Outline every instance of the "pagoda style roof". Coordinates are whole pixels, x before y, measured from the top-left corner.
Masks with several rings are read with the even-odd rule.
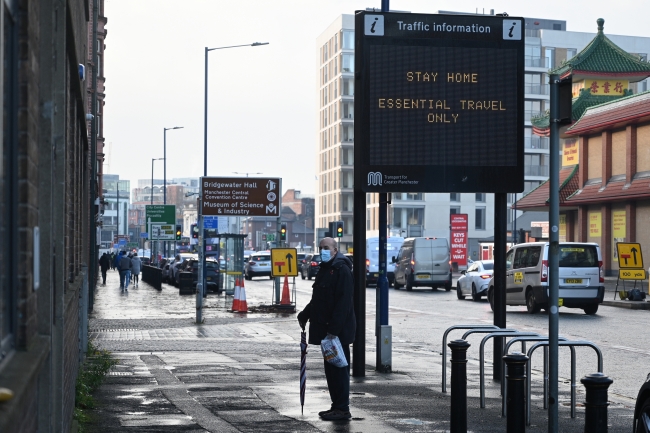
[[[550,197],[550,185],[549,180],[547,180],[515,203],[518,210],[547,211],[548,209]],[[566,203],[568,198],[576,192],[579,188],[577,172],[578,172],[578,165],[567,167],[561,168],[559,174],[559,206],[574,205],[571,203]]]
[[[595,38],[581,51],[577,55],[566,61],[558,67],[550,71],[549,74],[559,74],[561,79],[571,75],[574,83],[586,78],[603,77],[601,78],[614,77],[624,78],[632,82],[640,81],[650,76],[650,63],[642,60],[638,57],[628,53],[623,50],[606,37],[603,31],[604,25],[604,19],[600,18],[597,20],[598,32]]]
[[[622,98],[632,96],[632,91],[628,89],[625,89],[623,95],[619,97],[615,96],[593,95],[592,96],[590,88],[580,89],[580,93],[578,97],[572,99],[572,121],[579,120],[588,109],[602,104],[620,100]],[[531,118],[531,123],[533,127],[533,131],[536,135],[543,136],[548,136],[550,131],[549,128],[550,123],[549,118],[549,110],[546,110],[542,115]]]
[[[645,92],[640,94],[619,98],[600,105],[596,107],[588,107],[578,121],[565,131],[565,135],[570,136],[578,135],[586,133],[596,133],[606,129],[611,129],[627,125],[632,122],[645,122],[650,121],[650,92]]]

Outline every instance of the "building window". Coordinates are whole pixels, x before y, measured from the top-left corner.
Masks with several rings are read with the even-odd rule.
[[[422,225],[424,220],[424,208],[405,208],[393,207],[393,211],[392,218],[394,228],[407,229],[409,225]]]
[[[475,229],[478,230],[485,230],[486,220],[485,222],[486,216],[486,208],[482,207],[479,207],[475,208]]]
[[[342,118],[345,119],[352,119],[355,117],[353,116],[354,110],[354,102],[352,101],[344,101],[342,105]]]
[[[340,35],[338,32],[334,37],[334,52],[335,54],[338,50],[338,41],[340,37]]]
[[[450,201],[453,202],[460,202],[460,193],[450,193]]]
[[[555,48],[552,48],[549,47],[545,48],[545,53],[546,63],[545,67],[550,68],[554,68],[555,66]]]
[[[475,196],[475,201],[480,203],[484,203],[485,201],[485,193],[476,193]]]
[[[346,53],[342,54],[342,72],[354,72],[354,54],[344,54]]]
[[[576,56],[578,50],[569,48],[567,50],[567,60],[568,60]]]
[[[460,214],[461,209],[460,208],[459,206],[451,206],[450,209],[450,215],[453,215]]]
[[[343,79],[342,88],[342,95],[345,96],[354,96],[354,83],[353,79],[349,78],[345,78]]]
[[[421,193],[406,193],[405,201],[406,200],[423,200],[423,194]]]
[[[344,30],[343,33],[342,49],[346,49],[353,50],[355,47],[355,40],[354,31],[350,31]]]

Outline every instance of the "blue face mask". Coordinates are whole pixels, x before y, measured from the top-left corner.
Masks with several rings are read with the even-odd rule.
[[[327,262],[331,259],[331,251],[329,250],[322,250],[320,254],[321,254],[321,257],[322,261]]]

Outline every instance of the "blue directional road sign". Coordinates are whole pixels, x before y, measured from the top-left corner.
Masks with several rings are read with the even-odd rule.
[[[218,217],[214,216],[204,216],[204,229],[219,229],[218,224],[219,222]]]

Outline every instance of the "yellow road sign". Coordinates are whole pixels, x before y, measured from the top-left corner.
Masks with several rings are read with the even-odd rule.
[[[298,271],[297,250],[294,248],[272,248],[271,253],[272,277],[293,276],[298,276]]]
[[[620,269],[644,269],[642,253],[640,243],[629,243],[617,242],[618,264]]]
[[[646,271],[642,269],[619,269],[619,279],[624,280],[646,280]]]

